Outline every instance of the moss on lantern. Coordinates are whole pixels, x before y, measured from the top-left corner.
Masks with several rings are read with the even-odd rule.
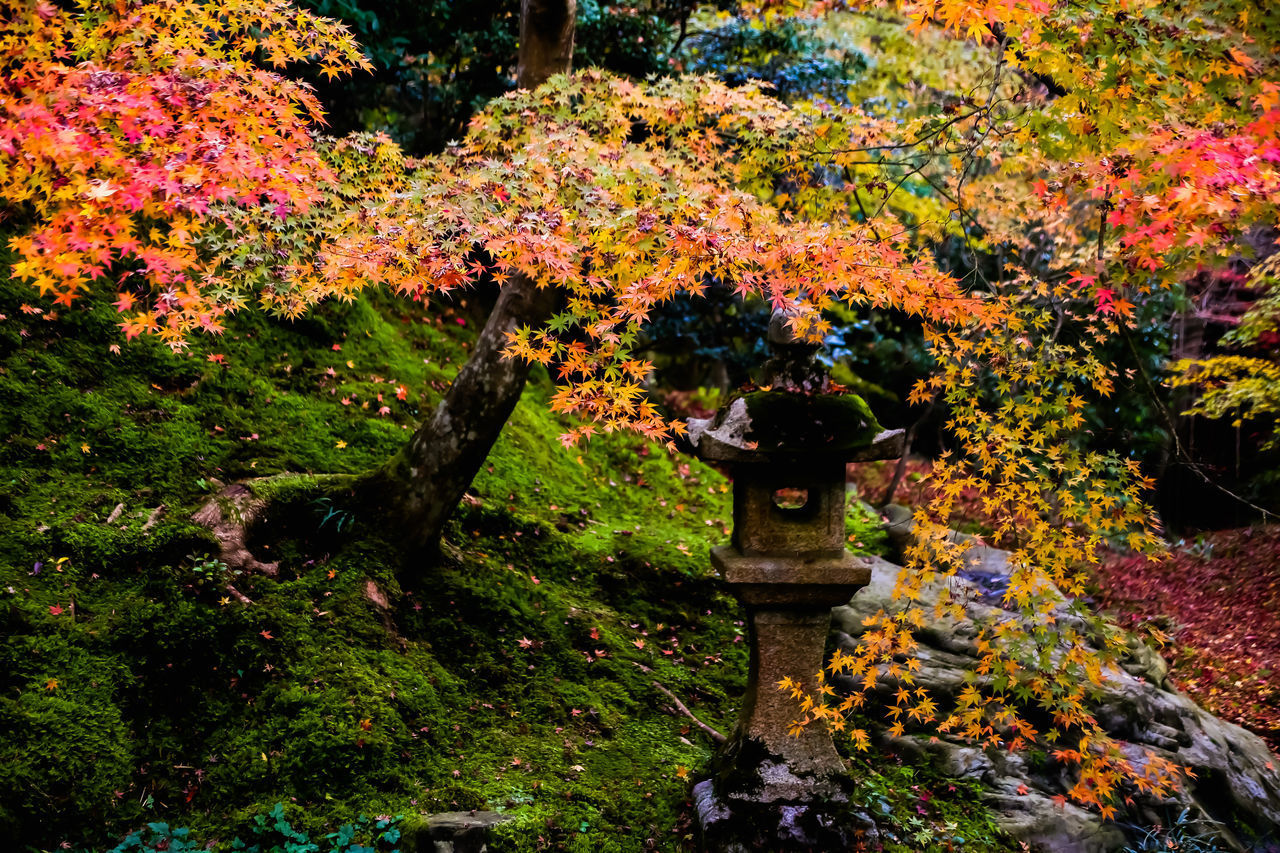
[[[769,451],[799,451],[812,450],[835,451],[858,449],[869,445],[883,429],[862,397],[855,395],[813,395],[784,391],[758,391],[744,395],[750,427],[747,437],[756,442],[759,449]]]

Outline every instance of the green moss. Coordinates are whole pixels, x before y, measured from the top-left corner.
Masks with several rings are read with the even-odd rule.
[[[7,794],[0,802],[0,833],[9,838],[20,837],[13,832],[36,816],[52,825],[102,824],[117,804],[116,785],[132,771],[135,758],[130,732],[112,695],[127,676],[118,660],[101,657],[55,633],[6,633],[1,667],[6,674],[4,695],[0,699],[0,727],[7,733],[0,745],[0,761],[4,761]]]
[[[847,547],[855,553],[870,555],[884,555],[889,553],[890,545],[889,537],[883,525],[880,513],[873,507],[863,501],[850,498],[846,515],[846,529]]]
[[[750,439],[758,442],[761,449],[782,451],[823,449],[831,451],[852,450],[867,446],[882,429],[867,403],[857,395],[810,395],[781,391],[755,391],[744,396],[751,423]]]
[[[0,787],[0,834],[16,849],[50,850],[64,841],[99,851],[147,820],[191,827],[194,838],[227,840],[282,801],[292,825],[316,837],[359,814],[401,814],[486,807],[510,811],[493,850],[631,850],[685,845],[689,778],[710,762],[711,745],[685,718],[665,714],[657,680],[719,730],[732,727],[748,660],[741,612],[709,570],[707,550],[725,539],[731,516],[727,482],[717,471],[653,445],[615,434],[568,453],[555,440],[566,426],[547,412],[547,377],[537,374],[447,533],[442,563],[427,582],[404,589],[396,576],[397,552],[379,537],[377,519],[339,516],[324,496],[341,478],[378,466],[400,446],[464,356],[474,318],[445,305],[426,312],[376,297],[351,305],[328,305],[294,324],[247,313],[235,318],[224,338],[194,340],[188,353],[173,354],[149,341],[121,342],[105,297],[56,318],[22,312],[30,293],[0,281],[0,413],[0,728],[15,735],[0,745],[9,785]],[[258,555],[281,562],[279,576],[238,575],[215,561],[216,543],[188,517],[224,483],[249,479],[274,508],[255,533]],[[871,518],[851,511],[850,534],[874,549]],[[253,603],[246,605],[223,589],[228,581]]]

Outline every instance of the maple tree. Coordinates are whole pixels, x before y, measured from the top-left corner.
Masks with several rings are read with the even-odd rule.
[[[4,197],[11,211],[33,223],[11,242],[20,257],[13,272],[59,303],[68,305],[92,282],[112,273],[141,278],[156,296],[144,310],[133,311],[136,300],[126,289],[118,307],[129,314],[126,335],[155,331],[177,347],[192,330],[219,331],[223,315],[246,301],[243,286],[228,281],[225,269],[201,257],[197,240],[209,223],[246,207],[265,207],[284,220],[292,210],[305,210],[318,196],[318,185],[331,177],[312,143],[309,129],[321,118],[319,104],[305,87],[259,65],[310,59],[331,75],[363,65],[363,59],[341,26],[277,2],[210,5],[171,2],[98,4],[81,1],[74,12],[53,5],[13,1],[1,6],[0,52],[6,67],[0,90],[0,150]],[[295,310],[314,296],[292,292],[285,279],[277,277],[258,292],[262,302]]]
[[[0,188],[21,223],[14,273],[63,305],[103,279],[125,283],[117,303],[126,335],[155,334],[179,350],[195,331],[219,332],[226,313],[251,302],[290,317],[327,298],[350,298],[375,281],[414,300],[494,280],[502,293],[471,358],[440,405],[395,461],[366,480],[419,548],[432,542],[518,399],[530,363],[548,364],[559,382],[552,406],[579,416],[565,443],[620,429],[663,441],[681,432],[647,399],[637,337],[656,305],[719,283],[788,313],[797,334],[821,340],[833,306],[892,308],[921,318],[938,368],[912,395],[944,404],[955,450],[937,463],[899,591],[908,605],[879,617],[860,654],[836,656],[832,670],[898,682],[893,731],[926,719],[992,747],[1068,739],[1054,755],[1082,768],[1073,795],[1110,813],[1126,779],[1144,791],[1167,787],[1175,769],[1154,759],[1136,763],[1102,733],[1088,709],[1089,693],[1116,661],[1124,640],[1073,600],[1065,605],[1057,590],[1075,597],[1102,541],[1121,536],[1136,550],[1155,550],[1159,530],[1143,498],[1149,484],[1131,459],[1080,444],[1085,407],[1112,392],[1123,369],[1098,355],[1101,342],[1131,337],[1137,299],[1238,252],[1245,229],[1274,224],[1280,95],[1274,77],[1274,20],[1245,3],[1200,5],[1111,0],[1067,4],[960,1],[889,4],[917,37],[966,51],[956,96],[907,86],[907,107],[890,113],[882,100],[782,104],[752,84],[734,88],[704,77],[634,82],[594,71],[566,77],[573,38],[573,3],[529,2],[522,18],[520,91],[497,100],[471,121],[466,138],[437,157],[413,161],[383,136],[326,139],[311,132],[320,114],[312,93],[265,65],[310,60],[332,75],[363,64],[343,28],[280,3],[208,6],[181,0],[80,4],[74,12],[41,2],[5,0],[0,118]],[[912,683],[911,633],[927,616],[911,599],[964,564],[964,547],[946,529],[958,495],[976,492],[993,519],[993,540],[1012,551],[1013,583],[1005,600],[1022,617],[982,626],[980,670],[954,710],[944,711]],[[964,281],[937,268],[927,241],[961,240],[974,261]],[[806,698],[806,712],[837,727],[862,698]],[[1010,258],[988,277],[978,259],[1000,246]],[[945,597],[934,618],[963,618],[962,603]],[[1029,722],[1028,706],[1049,713],[1048,731]]]
[[[13,242],[22,257],[14,271],[65,303],[110,264],[139,260],[153,297],[146,303],[127,290],[118,302],[127,336],[153,331],[178,349],[194,329],[217,331],[224,313],[255,297],[267,308],[292,317],[324,297],[350,297],[373,280],[415,299],[490,278],[506,284],[471,359],[428,424],[376,481],[418,545],[431,544],[518,398],[527,367],[501,357],[508,351],[529,361],[557,361],[564,384],[553,405],[590,416],[572,435],[624,428],[661,438],[673,429],[643,397],[640,382],[649,369],[628,350],[650,307],[683,291],[698,293],[709,277],[734,282],[741,293],[762,293],[775,305],[807,305],[795,318],[801,333],[821,334],[820,310],[838,296],[852,303],[894,304],[944,323],[982,315],[986,310],[898,241],[878,239],[870,223],[789,221],[757,196],[778,180],[806,181],[818,134],[860,145],[884,123],[850,115],[836,129],[784,108],[753,88],[735,90],[704,80],[637,84],[595,73],[564,80],[554,91],[510,95],[476,119],[464,143],[438,158],[409,164],[385,138],[318,140],[303,134],[301,111],[315,107],[305,92],[271,72],[252,70],[245,55],[266,45],[287,44],[282,59],[303,55],[293,19],[282,17],[265,34],[231,41],[237,52],[190,60],[182,72],[205,74],[208,94],[240,91],[235,73],[251,75],[250,91],[271,103],[223,106],[210,96],[197,104],[215,124],[254,112],[295,119],[261,141],[266,150],[219,150],[222,173],[185,180],[191,199],[172,198],[162,181],[151,209],[85,209],[85,197],[123,205],[108,174],[113,159],[82,151],[95,136],[122,137],[118,171],[127,172],[139,157],[188,158],[190,138],[129,135],[133,113],[79,109],[76,86],[38,82],[66,73],[43,53],[18,54],[12,102],[20,110],[52,88],[47,107],[70,125],[89,124],[62,149],[42,151],[42,135],[14,115],[13,180],[31,188],[14,199],[31,207],[41,226]],[[113,18],[50,12],[49,23],[66,43],[97,43],[99,29],[120,33],[121,44],[80,68],[91,76],[96,62],[127,67],[149,87],[185,54],[168,44],[182,28],[210,22],[168,15],[175,3],[148,5],[168,29],[127,26]],[[521,80],[532,84],[567,66],[572,44],[572,8],[548,4],[521,19],[546,24],[547,39],[522,38]],[[171,98],[151,108],[174,126],[198,129],[205,114]],[[329,26],[334,45],[309,45],[331,64],[354,55],[344,33]],[[60,168],[86,157],[75,187],[42,180],[38,169]],[[270,152],[279,155],[282,188],[253,184]],[[231,8],[216,21],[229,31],[250,25]],[[546,330],[529,329],[552,313],[557,298],[568,300]],[[138,53],[159,57],[159,70],[134,66]],[[137,222],[168,216],[141,237]]]
[[[1008,309],[997,334],[931,330],[939,370],[916,387],[914,400],[942,399],[956,450],[934,464],[930,502],[916,511],[916,536],[898,592],[908,603],[894,614],[882,613],[857,655],[837,655],[830,669],[862,679],[868,688],[885,676],[901,685],[889,713],[894,734],[923,719],[941,718],[940,727],[993,746],[1071,739],[1054,757],[1082,768],[1072,796],[1113,813],[1126,779],[1140,790],[1159,790],[1171,782],[1175,768],[1157,761],[1135,762],[1101,733],[1088,712],[1087,693],[1115,663],[1120,638],[1075,601],[1064,608],[1057,589],[1077,597],[1101,541],[1122,534],[1138,552],[1156,550],[1158,529],[1142,495],[1149,486],[1131,457],[1088,449],[1080,439],[1085,407],[1110,394],[1126,371],[1098,356],[1104,343],[1119,339],[1135,354],[1136,302],[1161,289],[1175,289],[1190,272],[1249,254],[1246,232],[1275,227],[1276,147],[1275,18],[1249,5],[1129,2],[1001,4],[963,1],[894,4],[910,31],[964,34],[992,59],[961,93],[908,123],[904,137],[878,149],[878,170],[925,179],[950,201],[975,260],[969,274]],[[1004,602],[1023,616],[986,625],[977,642],[983,660],[956,708],[941,715],[900,657],[915,648],[912,632],[927,616],[910,602],[929,583],[947,579],[964,565],[965,549],[946,529],[959,499],[976,497],[990,521],[993,542],[1010,549],[1013,580]],[[1252,384],[1231,381],[1201,401],[1202,412],[1247,401],[1266,412],[1267,359],[1189,365],[1204,379],[1234,378],[1253,370]],[[842,715],[865,701],[856,694],[833,706],[814,696],[803,697],[805,711],[843,726]],[[963,619],[965,610],[945,592],[934,618]],[[1039,732],[1018,706],[1047,711],[1053,729]],[[995,250],[1009,257],[985,276],[977,255]],[[1140,373],[1140,392],[1155,392],[1153,378]]]

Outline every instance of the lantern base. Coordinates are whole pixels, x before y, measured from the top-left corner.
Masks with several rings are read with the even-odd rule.
[[[694,786],[693,797],[699,827],[700,849],[709,853],[746,853],[750,851],[766,850],[777,853],[871,849],[878,845],[878,833],[874,822],[866,812],[850,805],[848,795],[838,786],[833,786],[834,797],[815,795],[809,799],[763,801],[741,791],[729,795],[717,791],[716,780],[707,779]]]

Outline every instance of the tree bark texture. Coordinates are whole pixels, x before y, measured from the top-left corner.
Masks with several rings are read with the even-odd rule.
[[[471,353],[433,414],[416,431],[409,443],[374,480],[373,500],[386,507],[398,526],[412,572],[426,568],[419,565],[435,557],[442,529],[476,475],[521,396],[530,368],[524,361],[503,358],[508,332],[546,320],[554,311],[558,295],[552,288],[537,289],[530,280],[518,275],[504,287]]]
[[[573,49],[576,0],[522,0],[517,75],[517,86],[523,89],[534,89],[554,74],[570,72]]]

